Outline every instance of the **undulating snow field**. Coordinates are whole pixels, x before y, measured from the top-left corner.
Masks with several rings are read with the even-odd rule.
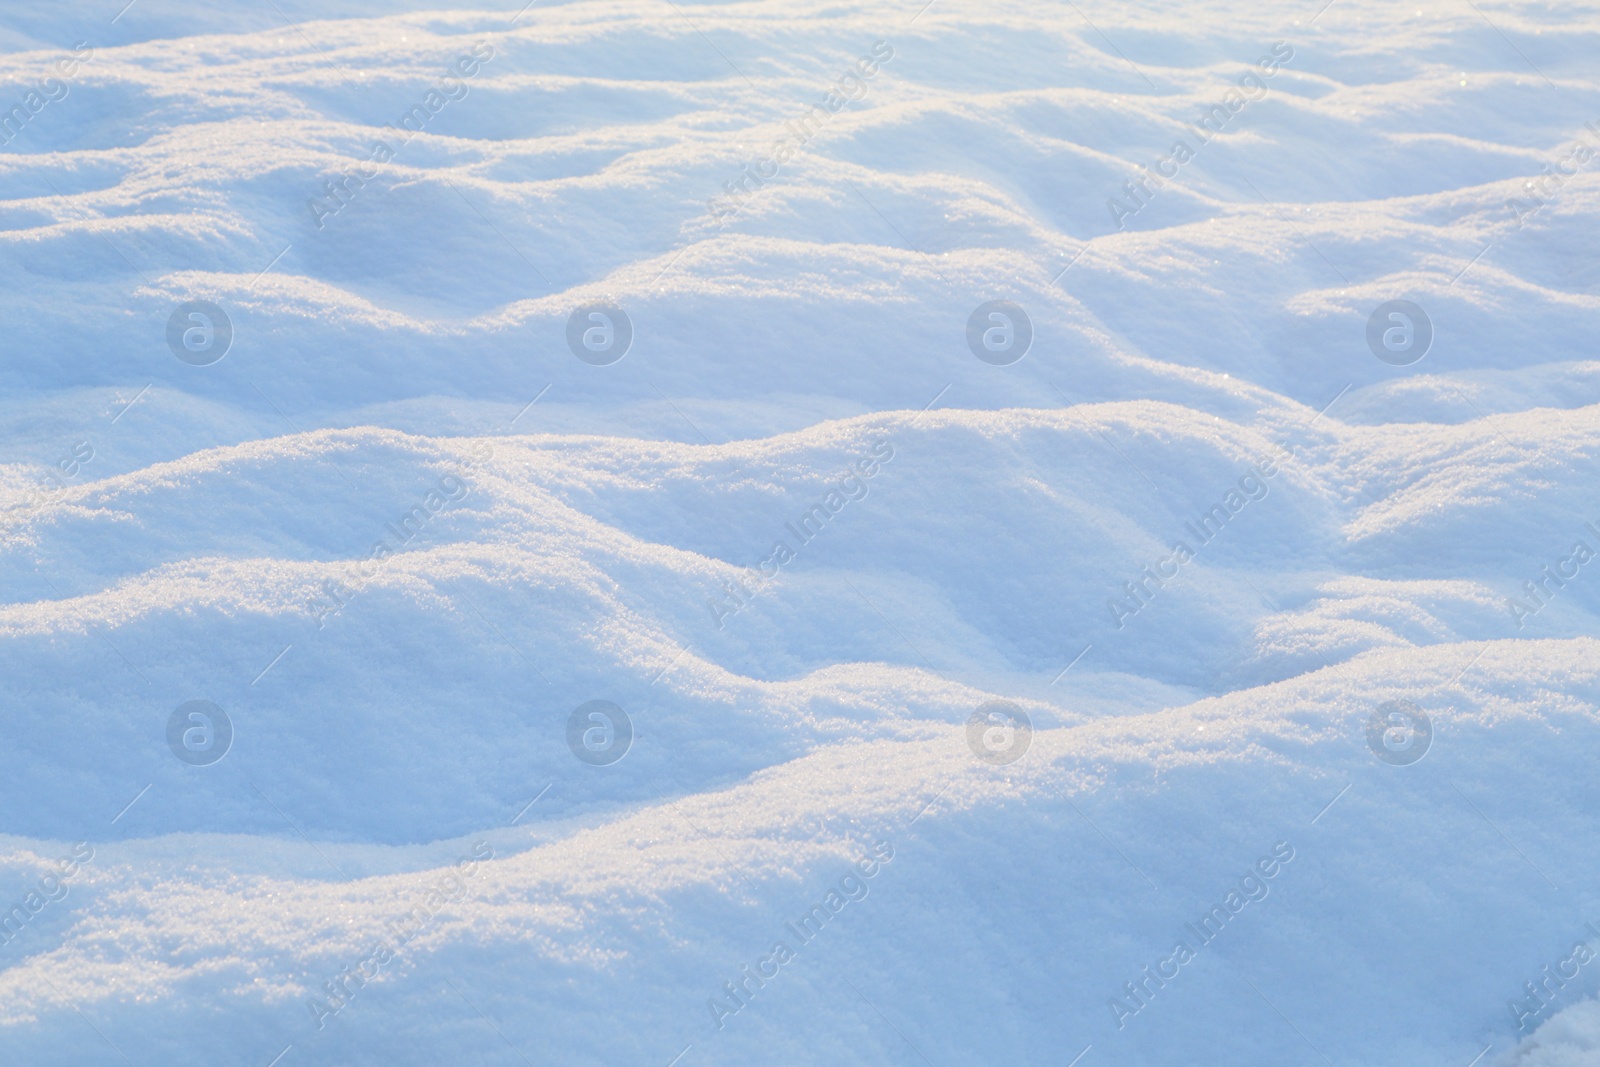
[[[1593,0],[1146,0],[576,1],[447,10],[436,0],[5,0],[0,18],[0,1065],[47,1065],[877,1065],[1571,1067],[1600,1060],[1600,4]]]

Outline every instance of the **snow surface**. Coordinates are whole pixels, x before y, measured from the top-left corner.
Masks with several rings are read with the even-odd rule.
[[[1600,568],[1573,548],[1600,550],[1600,3],[1453,0],[832,3],[516,0],[492,11],[366,0],[94,0],[0,7],[0,193],[0,570],[0,811],[0,1064],[606,1064],[1279,1064],[1570,1067],[1599,1060],[1600,932]],[[996,367],[968,350],[967,317],[991,299],[1022,305],[1035,333],[1023,359]],[[1368,316],[1391,299],[1420,304],[1435,332],[1422,360],[1396,367],[1367,348]],[[591,766],[568,749],[568,716],[597,698],[627,711],[634,738],[620,762]],[[225,709],[235,736],[219,763],[185,764],[167,742],[173,710],[200,699]],[[226,356],[197,367],[167,347],[168,318],[195,299],[223,307],[234,329]],[[567,350],[568,317],[593,304],[622,306],[634,327],[626,357],[599,367]],[[1408,766],[1378,759],[1367,724],[1388,701],[1410,701],[1431,717],[1431,748]],[[999,699],[1031,718],[1031,742],[1015,763],[979,759],[968,718]],[[1197,150],[1145,198],[1124,189],[1183,139]],[[1244,84],[1248,98],[1203,145],[1192,125]],[[849,98],[798,148],[791,129],[833,90]],[[734,203],[723,190],[788,144],[776,174]],[[1219,503],[1232,517],[1213,538],[1191,528]],[[828,520],[813,538],[790,531],[819,502]],[[1192,927],[1222,904],[1213,944]]]

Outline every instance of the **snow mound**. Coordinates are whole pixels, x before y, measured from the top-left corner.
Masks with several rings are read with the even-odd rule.
[[[1600,267],[1600,5],[1331,3],[1294,11],[1213,0],[1052,9],[1021,1],[827,5],[581,0],[491,10],[360,0],[248,7],[121,1],[0,13],[0,575],[0,1061],[31,1064],[788,1064],[1236,1062],[1550,1067],[1595,1061],[1599,969],[1567,970],[1598,915],[1594,762],[1600,754]],[[993,300],[1029,348],[1013,362],[982,341]],[[600,307],[621,357],[582,342]]]

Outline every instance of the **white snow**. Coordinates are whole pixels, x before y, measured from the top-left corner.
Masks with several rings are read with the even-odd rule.
[[[1600,969],[1574,953],[1600,941],[1600,561],[1600,64],[1600,3],[1436,0],[833,3],[516,0],[492,11],[418,2],[93,0],[0,10],[0,679],[0,1062],[32,1065],[597,1064],[1283,1064],[1564,1067],[1600,1062]],[[1002,367],[968,349],[968,315],[996,299],[1022,305],[1034,328],[1028,354]],[[1426,356],[1400,367],[1368,350],[1368,316],[1394,299],[1421,305],[1434,328]],[[632,345],[608,366],[568,351],[569,318],[596,304],[625,309]],[[190,300],[221,306],[233,333],[223,358],[168,348],[169,318]],[[584,761],[574,709],[594,699],[622,707],[633,739],[620,761]],[[173,710],[197,699],[224,709],[234,737],[220,762],[185,755]],[[1427,755],[1381,740],[1406,700],[1430,717]],[[968,721],[997,700],[1025,712],[1032,731]],[[1022,738],[1014,763],[980,755]]]

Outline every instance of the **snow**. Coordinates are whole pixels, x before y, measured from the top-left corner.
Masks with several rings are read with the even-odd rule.
[[[1563,1067],[1600,1058],[1600,911],[1594,771],[1600,732],[1600,366],[1589,344],[1600,316],[1600,5],[1593,3],[1074,4],[583,1],[446,10],[439,2],[95,2],[0,11],[0,574],[0,1062],[24,1064],[1080,1064],[1292,1063]],[[1392,300],[1427,315],[1427,352],[1380,350]],[[1027,353],[980,351],[989,311],[1021,308]]]
[[[1513,1061],[1516,1067],[1579,1067],[1594,1060],[1600,1052],[1600,1028],[1596,1010],[1600,1003],[1591,999],[1564,1009],[1551,1019],[1548,1025],[1541,1028],[1536,1036],[1528,1040]]]

